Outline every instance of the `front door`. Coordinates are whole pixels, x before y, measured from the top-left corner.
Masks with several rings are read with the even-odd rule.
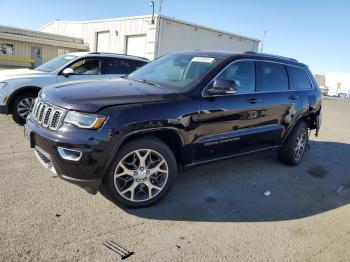
[[[196,161],[202,161],[255,151],[276,146],[280,140],[283,127],[272,120],[267,113],[269,105],[265,103],[260,93],[256,92],[257,81],[255,75],[256,62],[242,59],[242,61],[233,62],[216,78],[228,80],[234,80],[236,84],[236,94],[216,96],[209,96],[204,90],[201,105],[200,124],[198,130],[198,138],[196,142]]]
[[[31,53],[31,57],[34,62],[34,68],[35,68],[41,65],[42,63],[42,48],[40,47],[32,47]]]
[[[63,75],[63,69],[57,77],[57,83],[71,81],[92,80],[103,79],[107,77],[101,73],[101,59],[97,57],[89,57],[87,58],[83,58],[79,60],[74,62],[68,66],[66,67],[73,69],[74,73],[70,75],[67,76]]]

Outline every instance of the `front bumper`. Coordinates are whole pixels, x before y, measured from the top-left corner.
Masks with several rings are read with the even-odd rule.
[[[79,186],[92,194],[96,194],[99,188],[103,178],[103,168],[108,155],[108,146],[105,145],[105,132],[101,132],[88,130],[74,130],[73,126],[62,128],[58,131],[48,130],[40,126],[29,116],[24,131],[28,145],[35,150],[35,154],[40,163],[47,169],[56,174],[61,178],[69,182]],[[82,157],[77,161],[64,160],[58,151],[59,147],[70,148],[82,152]]]

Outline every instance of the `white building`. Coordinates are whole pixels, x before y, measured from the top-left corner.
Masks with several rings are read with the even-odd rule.
[[[226,50],[238,52],[253,51],[257,51],[260,41],[256,39],[244,36],[222,31],[160,15],[156,15],[154,18],[147,16],[130,17],[104,20],[90,21],[55,21],[48,24],[41,28],[40,31],[84,39],[85,44],[89,45],[90,51],[105,52],[109,52],[141,56],[152,60],[160,56],[171,52],[183,50],[205,49],[212,50]]]
[[[348,97],[350,97],[350,73],[349,73],[330,72],[332,73],[327,73],[325,77],[325,87],[328,91],[328,95],[333,96],[344,95]]]

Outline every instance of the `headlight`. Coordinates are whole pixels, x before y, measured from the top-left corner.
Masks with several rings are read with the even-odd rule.
[[[4,88],[7,84],[6,82],[0,82],[0,90]]]
[[[69,111],[66,116],[64,120],[65,123],[69,123],[74,125],[80,128],[91,129],[97,129],[101,127],[105,122],[106,118],[105,116],[90,114],[81,113],[73,111]]]

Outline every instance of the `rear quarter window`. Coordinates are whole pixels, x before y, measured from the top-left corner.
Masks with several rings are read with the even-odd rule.
[[[309,78],[305,70],[301,68],[292,66],[288,66],[288,72],[290,76],[291,82],[291,89],[296,90],[306,90],[311,89],[313,88]]]

